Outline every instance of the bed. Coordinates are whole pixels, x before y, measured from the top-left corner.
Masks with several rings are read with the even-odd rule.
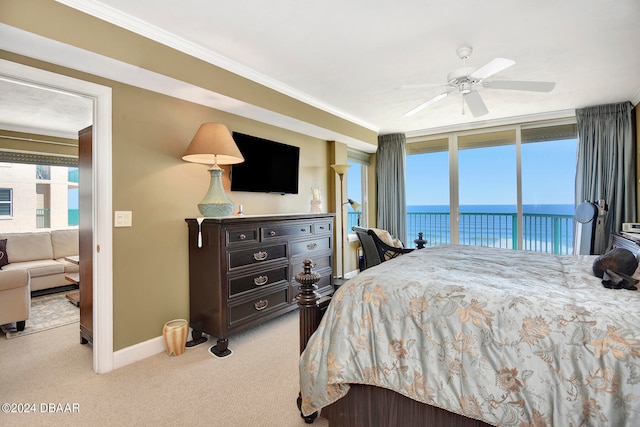
[[[318,412],[333,426],[383,425],[474,426],[640,426],[640,291],[605,289],[591,270],[595,256],[565,256],[473,246],[453,245],[417,250],[364,271],[341,286],[322,315],[310,316],[314,306],[309,297],[301,308],[300,408],[309,423]],[[311,295],[308,287],[301,292]]]

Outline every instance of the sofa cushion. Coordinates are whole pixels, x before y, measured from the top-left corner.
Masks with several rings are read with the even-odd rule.
[[[1,241],[0,239],[0,270],[4,266],[10,263],[9,262],[8,256],[6,252],[6,245],[7,241],[6,239],[2,239]]]
[[[79,271],[79,265],[75,263],[70,262],[63,258],[62,258],[55,260],[58,262],[62,264],[64,268],[64,272],[65,274],[72,273],[78,273]]]
[[[79,253],[79,234],[77,229],[66,229],[62,230],[51,230],[51,237],[53,252],[53,258],[58,259],[70,256],[77,256]]]
[[[7,270],[22,269],[27,269],[31,278],[35,278],[43,276],[59,274],[63,274],[65,271],[63,264],[54,260],[36,260],[34,261],[27,261],[19,263],[12,263],[5,267],[3,271]]]
[[[53,252],[50,232],[31,232],[27,233],[10,233],[0,235],[0,239],[7,239],[7,253],[11,262],[14,263],[37,260],[53,260]]]

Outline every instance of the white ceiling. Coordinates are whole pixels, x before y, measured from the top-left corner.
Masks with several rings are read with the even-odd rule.
[[[640,4],[637,0],[540,0],[535,2],[527,0],[459,0],[447,3],[418,0],[327,0],[320,2],[246,0],[233,2],[212,2],[208,0],[105,0],[100,1],[58,0],[63,3],[189,53],[381,133],[404,132],[410,136],[483,125],[572,115],[576,108],[625,101],[640,102]],[[547,93],[512,91],[478,88],[489,112],[486,116],[474,118],[467,109],[463,115],[461,94],[453,94],[413,116],[405,118],[404,113],[443,91],[448,73],[464,65],[455,50],[464,45],[473,46],[470,65],[480,67],[498,56],[514,60],[516,64],[488,79],[550,81],[557,82],[554,91]],[[32,123],[35,106],[20,108],[6,99],[8,90],[0,80],[0,123],[12,120],[13,113],[26,110]],[[433,83],[443,86],[408,89],[402,85]],[[58,104],[55,122],[62,126],[65,119]],[[35,101],[39,110],[44,110],[46,103],[42,99]],[[31,92],[25,98],[36,100]]]

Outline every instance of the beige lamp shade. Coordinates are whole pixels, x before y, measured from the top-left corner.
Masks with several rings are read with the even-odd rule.
[[[204,123],[199,128],[181,159],[190,162],[199,163],[211,165],[220,164],[224,165],[241,163],[245,160],[232,137],[231,133],[225,125],[217,123]]]
[[[352,165],[346,164],[334,164],[330,166],[332,167],[337,174],[341,176],[344,175],[351,166]]]
[[[351,199],[348,199],[347,203],[351,206],[354,211],[358,211],[361,207],[361,204]]]

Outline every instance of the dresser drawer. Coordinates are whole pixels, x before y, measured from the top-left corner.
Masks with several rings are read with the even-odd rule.
[[[277,225],[270,227],[264,227],[260,229],[262,239],[265,240],[280,238],[284,237],[311,236],[312,229],[311,224],[303,223],[292,225]]]
[[[233,229],[235,228],[230,228],[226,230],[226,240],[227,244],[241,243],[254,242],[258,242],[258,230],[255,226],[251,228],[247,227],[245,228],[241,228]]]
[[[318,288],[318,292],[325,295],[328,294],[332,294],[334,290],[332,283],[332,272],[333,272],[331,268],[328,268],[317,272],[321,275],[321,279],[317,284]]]
[[[312,240],[308,240],[296,242],[292,242],[292,256],[312,254],[319,252],[317,251],[327,250],[331,248],[330,243],[331,237],[327,236],[328,237],[317,238]]]
[[[315,234],[322,234],[331,233],[333,224],[332,222],[322,222],[320,223],[314,223],[312,226],[312,233]]]
[[[229,261],[229,270],[240,267],[262,263],[275,260],[287,260],[287,247],[286,243],[282,243],[282,244],[239,250],[228,251]]]
[[[289,304],[288,297],[288,286],[249,300],[245,302],[229,306],[229,318],[230,326],[259,317],[283,307]]]
[[[320,270],[328,267],[332,267],[332,255],[328,254],[323,256],[311,258],[314,263],[312,270],[316,272]],[[291,280],[295,280],[295,275],[303,271],[303,262],[305,258],[300,257],[291,260]]]
[[[229,279],[229,296],[232,297],[251,290],[270,287],[279,282],[288,281],[288,273],[289,267],[285,265],[247,275],[242,276]]]

